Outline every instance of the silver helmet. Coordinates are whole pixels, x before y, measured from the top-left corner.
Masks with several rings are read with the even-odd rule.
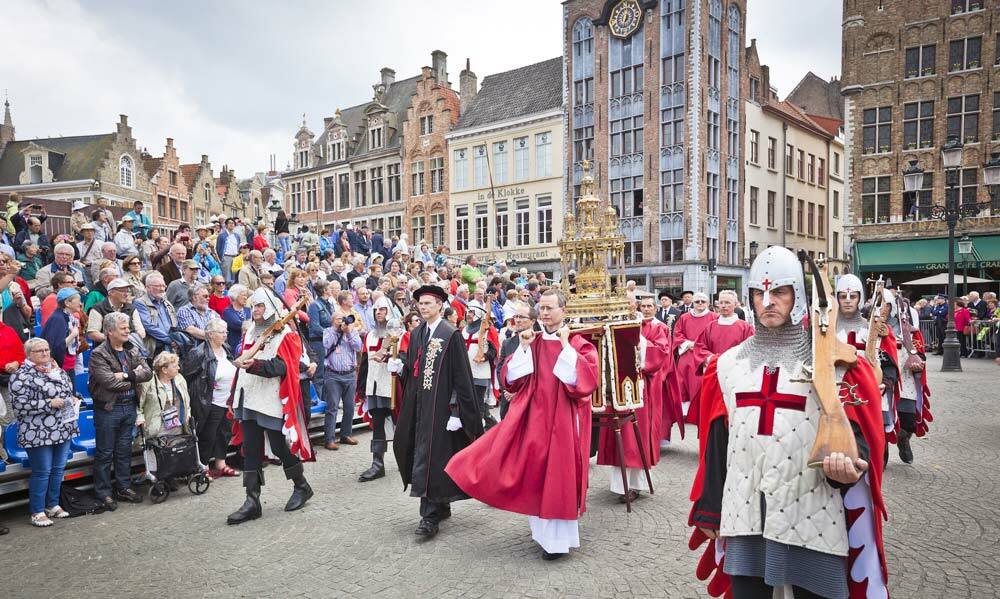
[[[808,311],[808,305],[805,292],[804,277],[800,262],[794,253],[788,249],[780,246],[771,246],[758,255],[751,266],[748,283],[749,289],[756,289],[763,292],[763,306],[767,307],[771,302],[770,294],[772,290],[785,286],[792,286],[795,298],[791,313],[791,322],[796,325],[800,323]]]
[[[838,278],[835,291],[838,294],[842,292],[858,292],[860,295],[859,305],[863,305],[865,301],[865,289],[861,280],[855,274],[844,274]]]

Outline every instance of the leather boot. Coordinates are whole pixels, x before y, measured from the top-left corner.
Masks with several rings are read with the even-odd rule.
[[[235,512],[229,515],[227,519],[227,524],[232,525],[240,524],[247,521],[256,519],[261,517],[262,513],[262,509],[260,499],[261,488],[264,483],[263,475],[261,471],[244,471],[243,476],[243,484],[246,490],[246,499],[243,505]]]
[[[293,492],[286,504],[284,510],[287,511],[294,511],[302,508],[305,504],[313,495],[313,491],[304,476],[303,463],[299,463],[284,469],[286,479],[293,481]]]
[[[905,464],[913,464],[913,455],[910,441],[912,434],[911,432],[900,430],[899,432],[897,444],[900,458]]]
[[[373,455],[373,461],[371,467],[362,474],[359,478],[359,482],[368,482],[385,476],[384,461],[383,457],[387,447],[387,442],[383,440],[372,440],[371,444],[371,448]]]

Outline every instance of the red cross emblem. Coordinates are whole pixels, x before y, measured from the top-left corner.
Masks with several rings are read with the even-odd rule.
[[[866,342],[859,342],[855,331],[850,331],[847,335],[847,339],[846,343],[853,346],[857,349],[862,350],[866,350]]]
[[[765,292],[769,291],[770,285],[771,287],[772,282],[770,279],[766,278],[762,281],[763,291],[766,291]]]
[[[736,407],[759,407],[761,410],[758,423],[758,434],[768,436],[773,435],[774,413],[777,408],[805,411],[806,396],[800,395],[777,393],[777,387],[780,368],[776,368],[772,371],[765,366],[760,391],[736,393]]]

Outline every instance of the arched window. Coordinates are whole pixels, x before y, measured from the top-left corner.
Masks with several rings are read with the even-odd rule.
[[[128,155],[123,155],[120,159],[120,185],[124,187],[131,188],[134,186],[133,171],[133,163],[132,158]]]

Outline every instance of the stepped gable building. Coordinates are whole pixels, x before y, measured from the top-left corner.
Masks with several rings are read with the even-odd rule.
[[[403,140],[402,146],[403,190],[410,241],[418,246],[422,241],[435,248],[447,245],[449,237],[449,187],[450,183],[446,134],[459,120],[461,105],[458,93],[452,89],[447,70],[447,55],[439,50],[432,52],[432,66],[423,68],[402,124]],[[459,78],[475,78],[467,66]]]
[[[773,245],[781,245],[794,250],[805,249],[812,257],[824,257],[831,261],[831,272],[837,276],[848,269],[848,255],[845,251],[843,226],[845,214],[843,177],[844,151],[840,121],[832,117],[805,114],[805,110],[788,99],[781,101],[770,84],[768,66],[760,64],[755,39],[746,50],[746,72],[748,94],[745,100],[746,134],[745,144],[744,249],[749,263],[760,252]],[[816,77],[810,72],[796,88],[802,94]]]
[[[153,225],[164,230],[174,230],[183,223],[190,223],[190,193],[172,138],[167,138],[163,155],[159,159],[146,155],[143,160],[143,164],[150,181],[154,198],[151,207]]]
[[[68,231],[69,206],[78,199],[90,205],[104,205],[117,209],[129,210],[135,200],[143,201],[148,215],[152,204],[152,187],[126,115],[120,115],[115,131],[103,134],[16,140],[9,104],[5,102],[4,122],[0,129],[0,194],[16,193],[23,197],[45,200],[45,207],[54,220],[46,228],[50,231]],[[62,222],[61,214],[67,214],[66,222]]]
[[[921,0],[913,2],[866,2],[850,0],[844,3],[841,91],[844,103],[846,167],[846,184],[849,202],[848,224],[853,240],[854,269],[863,275],[885,274],[898,284],[946,271],[948,255],[946,223],[932,218],[931,207],[945,202],[946,194],[956,193],[960,202],[989,202],[991,195],[983,180],[983,166],[1000,148],[1000,93],[994,84],[1000,73],[1000,24],[994,4],[976,0]],[[957,235],[969,234],[975,248],[967,264],[970,275],[994,278],[1000,275],[1000,203],[994,201],[993,207],[959,221]],[[951,137],[963,142],[962,164],[951,190],[941,163],[941,148]],[[913,194],[904,193],[902,170],[913,160],[924,170],[923,189]],[[944,289],[924,287],[917,292],[930,294]]]
[[[217,193],[212,167],[207,155],[203,154],[199,163],[181,165],[182,176],[188,185],[190,200],[193,216],[193,225],[207,225],[212,217],[218,215],[222,212],[222,202]]]
[[[316,225],[320,230],[336,225],[369,226],[372,231],[382,231],[387,238],[397,237],[404,232],[403,153],[403,130],[418,83],[425,78],[425,73],[397,81],[395,70],[385,67],[380,72],[370,101],[335,112],[334,116],[324,118],[322,131],[317,135],[310,130],[304,118],[293,143],[293,161],[289,170],[281,174],[284,190],[283,205],[290,218],[301,224]]]
[[[746,297],[741,198],[744,194],[742,147],[745,124],[742,68],[747,7],[745,0],[569,0],[564,3],[564,92],[567,103],[566,210],[578,195],[583,161],[591,158],[600,195],[619,211],[625,242],[626,275],[659,290],[701,289],[708,291],[729,288]]]
[[[448,243],[453,256],[476,255],[483,267],[503,260],[511,268],[527,267],[531,272],[546,272],[550,277],[561,276],[557,243],[562,236],[562,220],[565,190],[563,180],[565,154],[561,151],[564,141],[563,119],[562,56],[486,77],[477,92],[475,76],[467,67],[461,78],[462,115],[454,129],[446,135],[450,158],[450,207],[449,222],[453,224]]]

